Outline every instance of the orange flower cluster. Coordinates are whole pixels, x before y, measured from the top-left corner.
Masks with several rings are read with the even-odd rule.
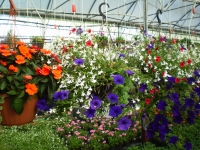
[[[34,84],[29,83],[25,85],[26,90],[25,90],[29,95],[33,95],[37,93],[38,89],[36,85]]]
[[[18,64],[24,64],[26,62],[25,57],[21,55],[18,55],[14,58],[16,58],[15,62]]]
[[[29,52],[29,48],[22,44],[22,45],[19,46],[19,50],[22,55],[26,58],[30,60],[32,57],[31,53]]]
[[[36,74],[46,76],[50,74],[51,72],[52,69],[52,74],[53,74],[55,79],[60,79],[61,77],[62,71],[62,67],[60,66],[56,66],[55,69],[53,69],[49,66],[45,64],[44,65],[42,68],[42,69],[38,67],[38,68],[35,69],[36,73]]]
[[[10,65],[8,69],[16,73],[17,71],[18,73],[18,68],[13,65]]]

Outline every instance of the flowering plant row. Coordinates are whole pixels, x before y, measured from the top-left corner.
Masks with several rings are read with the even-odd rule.
[[[114,119],[109,118],[105,117],[97,117],[93,119],[88,119],[84,121],[78,120],[73,120],[58,128],[57,130],[59,135],[64,138],[66,142],[67,148],[72,149],[105,149],[103,150],[110,149],[116,147],[118,147],[125,144],[138,139],[139,137],[139,132],[141,127],[139,121],[134,121],[132,127],[126,132],[122,131],[121,132],[117,126],[117,121]]]

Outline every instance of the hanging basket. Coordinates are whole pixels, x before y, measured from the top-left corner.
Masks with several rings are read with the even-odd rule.
[[[18,125],[17,126],[25,124],[32,122],[35,117],[36,113],[36,104],[39,98],[31,96],[33,97],[31,97],[25,102],[23,111],[21,115],[17,114],[14,109],[10,108],[10,99],[7,94],[6,96],[5,94],[4,103],[1,105],[3,106],[3,110],[1,110],[1,111],[2,120],[1,125],[8,126]]]

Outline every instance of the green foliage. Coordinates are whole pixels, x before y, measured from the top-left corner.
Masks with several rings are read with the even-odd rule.
[[[125,41],[125,39],[121,36],[120,36],[116,38],[116,42],[119,43],[124,43]]]
[[[32,36],[31,39],[32,44],[33,42],[35,43],[39,42],[37,43],[44,42],[44,36]]]
[[[50,118],[46,120],[42,119],[36,120],[32,123],[25,125],[22,126],[4,127],[2,133],[0,133],[0,145],[1,145],[0,149],[3,150],[27,150],[31,149],[38,150],[68,150],[62,138],[61,138],[56,134],[57,128],[67,120],[67,118],[58,118],[50,119]]]

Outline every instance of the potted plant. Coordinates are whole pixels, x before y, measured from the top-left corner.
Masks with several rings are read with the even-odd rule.
[[[44,40],[45,40],[44,36],[32,36],[31,38],[31,42],[33,46],[38,46],[39,48],[43,48],[44,44]]]
[[[10,48],[13,48],[15,45],[18,40],[19,42],[19,38],[18,37],[13,35],[13,30],[9,30],[7,33],[6,37],[1,41],[2,44],[6,44],[9,45]]]
[[[125,39],[121,36],[120,36],[116,38],[116,43],[120,43],[118,44],[122,43],[120,44],[125,43]]]
[[[26,123],[31,121],[34,119],[36,111],[36,104],[38,99],[44,99],[49,106],[52,105],[53,96],[54,92],[58,89],[59,85],[58,80],[61,78],[62,68],[60,65],[60,61],[58,57],[49,50],[41,49],[33,46],[31,47],[26,46],[23,42],[17,42],[15,49],[10,49],[8,45],[1,44],[0,47],[0,97],[5,96],[5,101],[3,105],[3,110],[1,111],[3,118],[2,125],[17,125]],[[11,111],[9,115],[7,117],[6,111]],[[29,103],[32,108],[26,108]],[[26,115],[32,116],[30,118],[26,117]],[[20,122],[13,122],[16,120]],[[32,115],[30,111],[33,111]],[[17,118],[10,118],[15,117]]]
[[[96,35],[95,38],[99,48],[105,48],[108,44],[108,37],[103,34],[99,34],[101,35]]]

